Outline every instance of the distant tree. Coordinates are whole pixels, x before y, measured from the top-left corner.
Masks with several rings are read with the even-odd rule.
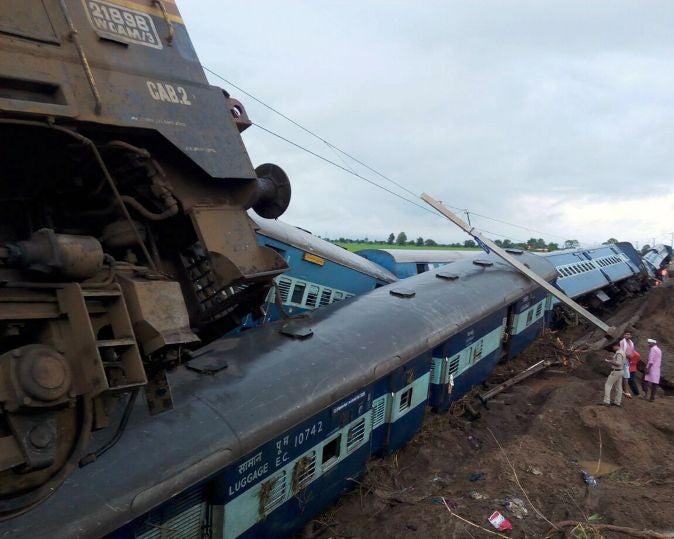
[[[536,238],[533,238],[533,237],[526,241],[527,247],[528,249],[532,249],[536,248],[536,242],[537,242]]]
[[[642,255],[646,253],[647,251],[651,249],[651,246],[649,244],[645,244],[641,249],[641,253]]]
[[[405,245],[407,241],[407,236],[405,232],[400,232],[397,237],[396,239],[396,243],[399,245]]]
[[[572,239],[574,240],[566,240],[564,243],[564,247],[567,249],[578,248],[580,244],[578,240]]]
[[[502,242],[502,247],[505,248],[511,248],[513,247],[513,243],[512,241],[508,239],[504,239]]]
[[[416,245],[418,246],[422,246],[424,245],[424,241],[422,237],[418,237],[416,241]]]
[[[557,243],[551,242],[547,244],[548,251],[555,251],[559,249],[559,247]]]
[[[466,240],[463,242],[463,246],[467,248],[471,248],[476,247],[476,245],[475,241],[471,240]]]
[[[427,239],[424,241],[424,245],[427,246],[437,246],[437,244],[434,240],[430,239]]]
[[[409,240],[407,243],[407,245],[414,246],[415,244],[415,240]]]
[[[394,233],[391,233],[388,237],[387,241],[385,242],[390,245],[392,245],[393,244],[395,240],[395,236]]]
[[[534,244],[536,249],[544,249],[547,247],[546,242],[541,238],[539,238],[535,240],[535,244]]]
[[[618,240],[612,237],[610,238],[601,244],[604,245],[618,244]]]
[[[341,243],[344,243],[348,240],[344,239],[346,238],[340,237],[338,241]]]
[[[494,240],[494,242],[497,246],[502,247],[503,247],[503,241],[499,239]]]

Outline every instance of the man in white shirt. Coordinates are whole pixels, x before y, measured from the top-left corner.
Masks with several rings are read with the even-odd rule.
[[[626,358],[624,367],[623,368],[623,378],[622,385],[623,395],[627,398],[632,398],[629,388],[630,375],[629,370],[630,361],[635,349],[632,339],[632,335],[630,331],[625,331],[622,339],[619,344],[621,349],[624,353]]]

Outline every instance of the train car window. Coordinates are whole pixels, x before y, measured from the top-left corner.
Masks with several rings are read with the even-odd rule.
[[[302,304],[304,294],[306,287],[306,283],[297,282],[294,288],[292,293],[291,302],[298,304]]]
[[[332,291],[332,290],[328,288],[324,288],[321,294],[320,301],[320,306],[324,306],[329,304],[331,299]]]
[[[335,464],[339,458],[340,453],[341,441],[341,434],[336,437],[327,443],[323,446],[322,461],[323,470],[327,469]]]
[[[365,438],[365,418],[362,418],[354,424],[349,430],[347,436],[346,444],[346,448],[347,454],[351,452],[361,445],[361,444]]]
[[[479,340],[473,347],[472,355],[472,359],[473,363],[475,363],[481,359],[483,351],[483,340]]]
[[[417,272],[417,274],[419,274],[427,271],[427,265],[425,264],[418,264],[420,263],[416,264]]]
[[[285,278],[280,278],[278,282],[278,286],[281,299],[283,303],[287,302],[290,289],[292,285],[292,280]]]
[[[342,292],[339,292],[335,291],[333,296],[332,301],[333,303],[336,302],[340,301],[345,298],[344,297]]]
[[[528,312],[527,316],[526,325],[528,326],[533,320],[534,311],[531,308]]]
[[[262,488],[260,492],[260,512],[262,515],[266,515],[282,504],[285,499],[287,486],[286,483],[286,477],[287,473],[284,469],[278,476],[267,481],[262,484]]]
[[[460,355],[457,355],[453,358],[452,358],[449,364],[448,375],[452,374],[456,375],[459,369],[460,359]]]
[[[409,389],[402,393],[400,399],[399,412],[402,412],[410,408],[412,400],[413,387]]]
[[[318,300],[319,288],[317,285],[310,285],[308,290],[306,302],[306,306],[310,308],[315,308],[317,304]]]
[[[298,461],[295,465],[293,472],[293,491],[297,492],[309,484],[314,477],[316,468],[316,455],[315,451],[312,451],[300,459]]]

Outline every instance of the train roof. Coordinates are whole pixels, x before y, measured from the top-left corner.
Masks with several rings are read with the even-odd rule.
[[[356,254],[366,258],[372,255],[388,256],[396,263],[448,263],[475,257],[477,255],[485,253],[480,250],[461,250],[439,249],[437,250],[425,249],[363,249],[355,252]]]
[[[337,264],[345,266],[388,283],[394,282],[398,280],[396,276],[385,268],[332,243],[322,239],[305,230],[278,220],[264,219],[250,212],[249,216],[255,222],[258,233],[265,236],[319,256]]]
[[[237,338],[223,338],[205,347],[187,367],[181,366],[169,374],[173,392],[174,408],[151,418],[144,403],[138,401],[128,426],[120,441],[91,465],[76,469],[60,488],[39,506],[5,524],[0,536],[41,538],[101,536],[141,515],[169,497],[210,477],[317,413],[324,410],[480,320],[538,288],[536,284],[491,254],[486,265],[461,260],[451,267],[454,278],[439,278],[448,271],[442,268],[411,277],[404,282],[404,287],[415,294],[411,297],[394,296],[402,283],[389,284],[335,306],[326,306],[291,322],[295,330],[311,328],[313,333],[308,339],[293,339],[281,334],[280,328],[289,331],[288,320],[250,331]],[[537,274],[549,281],[557,275],[553,266],[544,259],[525,253],[519,255]]]

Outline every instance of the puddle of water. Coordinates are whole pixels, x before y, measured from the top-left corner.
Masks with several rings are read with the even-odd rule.
[[[602,459],[598,472],[597,469],[598,461],[594,460],[583,460],[578,462],[578,464],[591,475],[598,477],[604,476],[612,473],[621,467],[613,463],[604,461]]]

